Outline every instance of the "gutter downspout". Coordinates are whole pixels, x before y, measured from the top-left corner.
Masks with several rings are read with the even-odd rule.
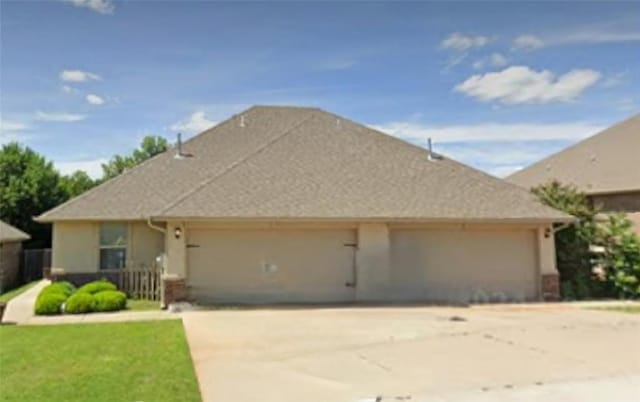
[[[155,230],[160,232],[164,234],[166,234],[166,229],[163,228],[158,226],[154,226],[152,223],[151,217],[150,215],[147,219],[147,223],[148,227]]]
[[[567,222],[557,227],[552,229],[552,230],[554,234],[569,227],[570,226],[575,224],[576,222],[577,221],[573,221],[571,222]]]

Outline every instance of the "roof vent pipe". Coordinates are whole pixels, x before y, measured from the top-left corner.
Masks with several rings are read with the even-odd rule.
[[[428,140],[428,159],[434,161],[432,160],[437,160],[442,159],[442,156],[437,154],[433,152],[433,146],[431,137],[429,137]]]
[[[428,139],[428,159],[430,160],[434,160],[433,155],[432,140],[430,136]]]
[[[240,117],[240,122],[239,126],[244,128],[246,126],[245,121],[245,117],[246,116],[242,115]]]
[[[182,133],[178,133],[177,136],[177,144],[176,148],[177,148],[176,152],[174,156],[175,159],[182,159],[190,157],[193,157],[193,154],[187,153],[183,151],[182,137]]]

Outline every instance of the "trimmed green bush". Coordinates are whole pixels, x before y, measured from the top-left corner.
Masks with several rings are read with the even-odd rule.
[[[95,299],[93,295],[89,293],[83,292],[77,292],[68,298],[65,304],[65,313],[72,314],[80,314],[92,312],[94,308],[95,303]]]
[[[95,294],[104,291],[116,291],[117,289],[116,285],[108,281],[109,280],[102,280],[94,281],[86,284],[79,288],[77,292],[82,292],[86,293]]]
[[[67,297],[75,292],[75,287],[71,283],[64,281],[60,282],[55,282],[45,287],[41,290],[40,294],[46,294],[55,293],[64,295]]]
[[[60,314],[62,305],[67,299],[67,295],[61,293],[53,292],[41,292],[38,297],[37,297],[34,310],[36,315],[47,315]]]
[[[101,312],[116,311],[125,309],[127,300],[126,294],[122,292],[113,290],[106,290],[97,293],[93,295],[95,300],[94,311]]]

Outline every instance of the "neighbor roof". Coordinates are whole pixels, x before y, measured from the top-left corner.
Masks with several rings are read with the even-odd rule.
[[[640,170],[638,166],[640,159],[640,114],[636,115],[566,149],[513,174],[507,180],[529,188],[542,184],[555,179],[562,183],[571,184],[588,194],[622,192],[640,190]]]
[[[14,227],[0,220],[0,243],[22,241],[30,239],[29,235]]]
[[[171,218],[198,219],[336,219],[484,220],[552,221],[569,220],[569,216],[541,204],[526,190],[446,158],[432,160],[426,150],[340,117],[315,108],[255,106],[198,135],[183,145],[184,152],[193,156],[175,159],[175,150],[168,151],[149,160],[139,166],[40,216],[39,221]]]

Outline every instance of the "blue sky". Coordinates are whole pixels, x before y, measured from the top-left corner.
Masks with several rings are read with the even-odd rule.
[[[1,144],[16,139],[52,159],[65,174],[79,167],[99,176],[99,165],[114,154],[130,152],[145,134],[161,135],[173,140],[178,130],[189,136],[255,103],[318,106],[422,145],[432,136],[437,151],[497,175],[505,175],[640,111],[640,2],[513,2],[399,3],[333,2],[238,3],[82,0],[34,2],[0,1],[1,35]]]

